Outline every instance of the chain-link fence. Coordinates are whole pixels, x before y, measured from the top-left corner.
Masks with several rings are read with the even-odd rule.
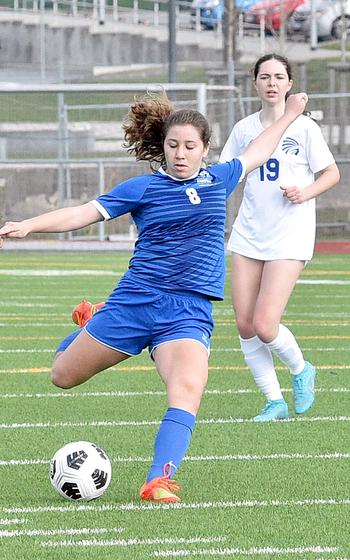
[[[149,89],[160,90],[158,85],[132,84],[103,84],[20,86],[0,84],[0,220],[18,220],[65,205],[84,203],[129,177],[150,171],[147,164],[138,163],[128,155],[123,145],[122,120],[135,95],[142,95]],[[350,238],[350,198],[348,192],[350,161],[348,150],[350,136],[346,116],[350,93],[334,93],[332,94],[311,94],[308,108],[312,115],[317,118],[325,136],[335,155],[341,171],[341,180],[339,186],[318,198],[318,238]],[[213,130],[213,144],[209,160],[216,161],[234,122],[259,108],[259,99],[253,96],[248,84],[252,80],[242,73],[240,87],[199,84],[170,84],[163,86],[176,107],[193,107],[206,114]],[[102,223],[72,234],[76,237],[103,239],[119,236],[130,236],[134,232],[127,216],[107,224]],[[240,202],[242,189],[237,189],[230,203],[228,215],[228,231]]]

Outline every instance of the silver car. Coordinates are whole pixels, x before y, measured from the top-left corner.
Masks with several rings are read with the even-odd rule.
[[[348,34],[350,31],[350,0],[315,0],[316,4],[316,26],[319,39],[333,38],[340,39],[342,35],[342,3],[345,17],[345,27]],[[306,37],[310,35],[311,25],[311,0],[306,0],[305,3],[298,7],[289,18],[288,25],[288,30],[291,35],[298,33],[302,34]]]

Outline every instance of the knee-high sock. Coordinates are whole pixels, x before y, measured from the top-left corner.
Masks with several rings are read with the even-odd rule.
[[[257,335],[249,339],[244,339],[240,337],[240,344],[246,363],[250,370],[257,385],[268,400],[277,400],[283,398],[279,382],[276,374],[270,349],[262,342]]]
[[[69,334],[65,339],[63,339],[59,345],[56,350],[56,353],[63,352],[73,341],[80,333],[82,331],[81,327],[80,329],[78,329]]]
[[[193,414],[181,409],[171,407],[167,409],[157,434],[154,446],[154,452],[153,463],[147,477],[147,482],[156,477],[163,476],[163,468],[164,464],[171,462],[173,466],[171,477],[173,476],[181,463],[189,446],[196,418]]]
[[[305,361],[301,350],[292,332],[282,324],[280,324],[277,337],[271,342],[266,344],[266,345],[289,369],[291,373],[295,375],[300,373],[303,369],[305,365]]]

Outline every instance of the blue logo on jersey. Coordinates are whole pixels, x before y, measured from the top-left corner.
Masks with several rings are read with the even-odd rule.
[[[298,142],[294,139],[290,137],[288,137],[283,140],[282,145],[282,149],[286,154],[297,155],[298,155],[300,150]]]
[[[199,174],[196,179],[197,184],[202,185],[210,184],[213,181],[209,172],[205,170],[201,170]]]

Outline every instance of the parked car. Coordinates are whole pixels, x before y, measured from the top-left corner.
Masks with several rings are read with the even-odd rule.
[[[195,25],[195,20],[198,9],[200,10],[200,20],[201,26],[205,29],[215,29],[220,21],[221,22],[224,16],[224,0],[193,0],[191,5],[192,15],[192,24]],[[262,0],[235,0],[235,3],[238,10],[245,12],[258,2]]]
[[[306,1],[304,0],[284,0],[283,5],[281,10],[281,0],[265,0],[253,5],[244,15],[245,27],[252,27],[256,28],[260,27],[262,17],[265,17],[265,31],[272,32],[279,31],[281,24],[282,9],[287,20],[294,11]]]
[[[336,39],[340,39],[342,35],[342,0],[316,0],[316,24],[317,34],[319,39],[324,39],[332,37]],[[311,25],[311,4],[310,0],[306,0],[306,2],[295,10],[288,23],[288,31],[292,34],[301,33],[306,37],[310,35]],[[345,25],[348,34],[350,31],[350,0],[345,0],[344,4]]]

